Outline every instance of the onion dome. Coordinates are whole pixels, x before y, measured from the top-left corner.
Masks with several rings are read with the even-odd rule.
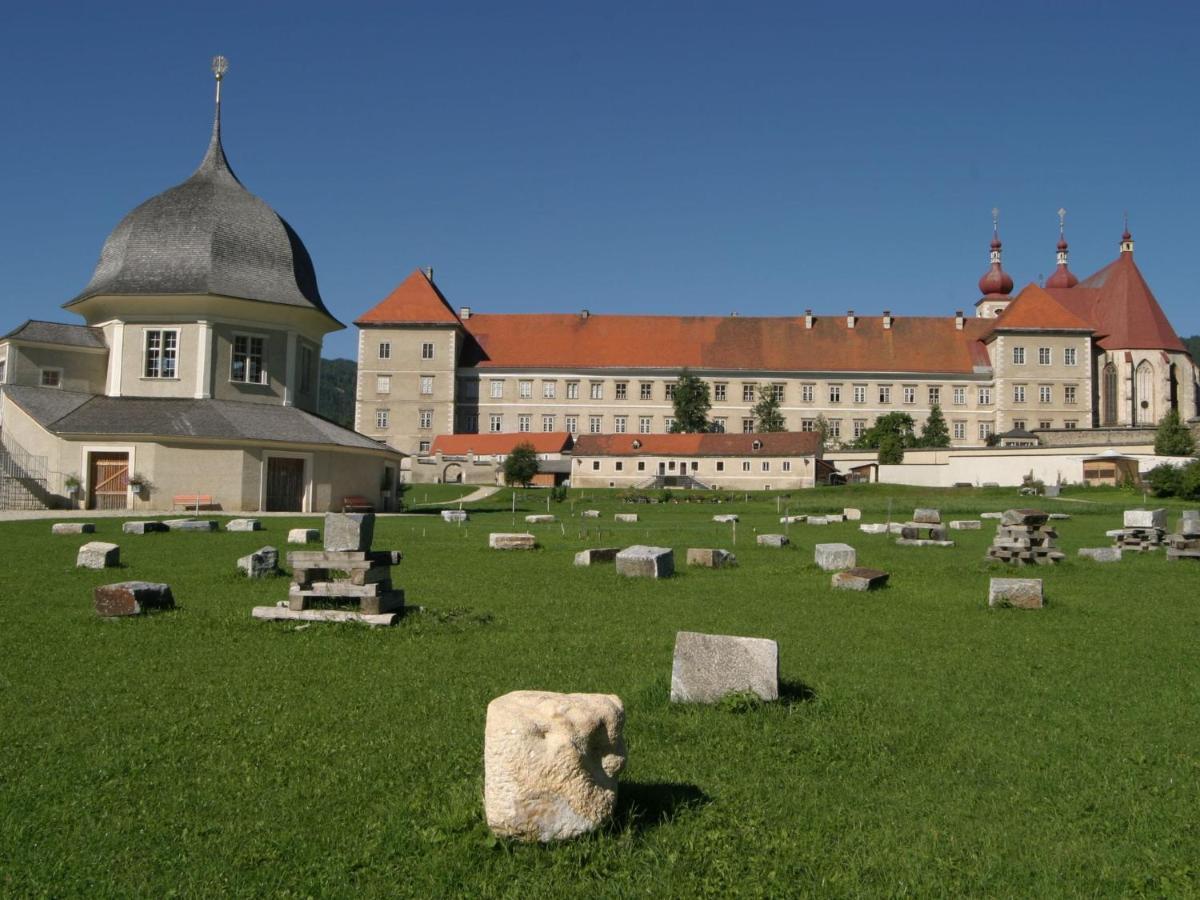
[[[1006,297],[1010,295],[1014,285],[1013,278],[1003,270],[1001,263],[1002,244],[998,235],[998,210],[993,210],[993,236],[990,246],[990,270],[982,276],[978,283],[982,295],[986,297]]]
[[[210,142],[200,165],[187,180],[147,200],[126,215],[104,243],[98,264],[87,287],[65,306],[70,307],[97,295],[218,295],[316,310],[336,323],[321,299],[311,258],[299,236],[269,205],[245,189],[230,167],[221,142],[220,81],[224,68],[218,73],[217,107]]]
[[[1065,238],[1065,209],[1058,210],[1060,222],[1060,235],[1057,245],[1057,267],[1055,271],[1045,282],[1045,288],[1070,288],[1075,286],[1079,280],[1068,268],[1068,244]]]

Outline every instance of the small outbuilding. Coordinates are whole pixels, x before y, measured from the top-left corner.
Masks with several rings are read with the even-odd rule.
[[[1128,482],[1137,483],[1140,479],[1139,460],[1124,455],[1113,449],[1109,449],[1099,455],[1087,458],[1082,461],[1084,482],[1090,486],[1118,486]]]

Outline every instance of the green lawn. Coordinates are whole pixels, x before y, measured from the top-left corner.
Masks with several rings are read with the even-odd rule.
[[[987,579],[1011,571],[982,562],[993,529],[957,533],[955,549],[898,548],[891,537],[860,534],[855,524],[791,527],[792,548],[757,549],[753,533],[780,530],[775,505],[796,512],[861,507],[866,521],[907,519],[915,505],[938,505],[947,519],[1029,504],[1010,490],[933,491],[865,485],[723,504],[620,505],[612,493],[589,491],[553,507],[563,524],[532,526],[543,548],[530,554],[487,551],[487,532],[514,530],[509,491],[478,503],[467,526],[447,525],[434,515],[380,518],[375,545],[405,550],[396,578],[421,611],[393,629],[255,622],[249,609],[286,597],[286,577],[251,583],[233,573],[235,558],[312,521],[268,518],[261,534],[121,535],[119,520],[98,520],[97,539],[120,542],[125,567],[114,574],[73,569],[79,536],[50,536],[49,521],[0,524],[4,563],[0,626],[0,895],[561,896],[1027,896],[1200,895],[1200,567],[1150,554],[1106,566],[1074,558],[1077,547],[1106,545],[1105,531],[1142,498],[1117,491],[1081,491],[1039,505],[1074,515],[1060,525],[1063,565],[1021,572],[1045,578],[1048,607],[1042,611],[987,610]],[[626,702],[628,756],[616,821],[604,832],[553,848],[493,840],[482,817],[482,733],[487,702],[513,689],[613,692]],[[779,641],[786,700],[764,707],[673,708],[667,701],[673,641],[678,629],[769,637]],[[608,567],[574,569],[571,554],[586,545],[672,545],[682,571],[667,582],[622,580]],[[133,577],[168,581],[180,609],[132,620],[100,621],[90,611],[92,585]],[[811,561],[814,543],[845,540],[859,549],[859,562],[892,571],[891,587],[873,595],[833,592]],[[734,548],[741,567],[725,571],[682,569],[688,545]],[[545,492],[519,492],[518,516],[545,510]],[[712,514],[739,512],[737,542]],[[639,512],[637,525],[612,522],[617,510]],[[599,521],[577,517],[590,506],[604,511]]]

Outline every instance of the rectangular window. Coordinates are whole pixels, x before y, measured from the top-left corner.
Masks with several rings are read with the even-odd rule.
[[[628,399],[628,382],[617,382],[615,385],[615,400],[624,400]]]
[[[863,419],[855,419],[853,422],[852,433],[854,438],[857,439],[861,437],[867,429],[867,420]]]
[[[532,381],[526,380],[519,380],[519,399],[532,399]]]
[[[902,388],[903,404],[915,404],[916,388],[911,386],[905,386]]]
[[[953,436],[955,440],[965,440],[966,428],[966,423],[963,421],[955,421],[953,424]]]
[[[518,432],[528,433],[531,429],[531,416],[528,414],[520,414],[518,417]]]
[[[478,433],[479,423],[479,418],[478,414],[468,414],[465,418],[465,427],[464,429],[466,433]]]
[[[419,453],[426,454],[430,452],[431,446],[431,441],[427,440],[420,440],[419,443]]]
[[[928,402],[930,406],[936,405],[940,405],[940,387],[936,386],[930,386],[928,389]]]
[[[615,471],[619,472],[623,472],[623,461],[617,460],[615,463]]]
[[[602,429],[602,416],[589,416],[589,433],[601,433]]]
[[[715,383],[713,388],[714,392],[714,401],[725,401],[727,398],[727,383]]]
[[[578,416],[565,416],[565,426],[568,433],[574,434],[578,433]]]
[[[761,460],[761,472],[770,472],[770,460]]]
[[[603,399],[603,382],[590,382],[590,398],[594,400],[599,400]]]
[[[172,379],[176,377],[176,369],[178,342],[178,330],[153,329],[145,331],[145,353],[144,378],[155,378]]]
[[[1013,364],[1022,365],[1025,363],[1025,347],[1014,347],[1012,350],[1012,358]]]
[[[1050,347],[1038,347],[1038,361],[1039,365],[1047,366],[1052,364],[1052,352]]]
[[[434,344],[430,342],[422,343],[421,352],[421,359],[426,360],[430,360],[434,358]]]
[[[712,431],[715,433],[722,433],[726,432],[727,426],[727,418],[716,418],[712,420]]]
[[[1074,385],[1064,385],[1064,404],[1075,404],[1077,401],[1077,387]]]
[[[556,382],[552,381],[543,381],[543,399],[556,399]]]
[[[231,381],[252,384],[266,384],[266,372],[263,365],[265,339],[261,337],[245,335],[235,335],[231,363]]]
[[[673,401],[675,396],[675,392],[677,385],[675,382],[669,382],[664,385],[664,398],[668,401]]]
[[[664,418],[664,428],[666,433],[673,433],[675,422],[674,417],[668,416]]]
[[[433,411],[430,409],[421,409],[419,412],[419,427],[422,429],[430,429],[432,426]]]
[[[1064,364],[1068,366],[1073,366],[1077,365],[1077,352],[1076,348],[1069,348],[1064,348]]]
[[[724,461],[717,460],[715,466],[715,470],[718,472],[724,472]]]
[[[881,404],[890,404],[891,400],[891,385],[880,385],[878,389],[878,402]]]
[[[964,387],[959,387],[957,386],[953,388],[952,395],[952,403],[955,405],[965,405],[966,403],[965,395],[966,391]]]
[[[803,384],[801,387],[802,397],[801,395],[802,402],[810,403],[813,402],[814,396],[814,384]]]
[[[834,438],[840,438],[841,434],[841,419],[832,419],[828,421],[828,435]]]
[[[755,430],[755,420],[752,418],[742,418],[742,433],[753,433]]]
[[[492,380],[490,383],[490,397],[493,399],[501,399],[503,396],[503,381],[497,380]]]
[[[991,388],[980,387],[978,390],[978,404],[984,406],[992,404],[992,393]]]
[[[391,375],[376,375],[376,392],[382,394],[390,393],[391,379]]]
[[[832,384],[828,386],[828,399],[830,403],[841,403],[841,384]]]
[[[639,382],[639,398],[642,400],[652,400],[652,382]]]
[[[62,379],[62,370],[58,368],[44,368],[40,370],[40,385],[46,387],[61,387]]]
[[[1047,429],[1051,429],[1053,426],[1052,420],[1039,420],[1038,428],[1043,430]]]
[[[978,436],[980,440],[986,440],[992,435],[992,424],[988,422],[982,422],[978,424]]]
[[[376,408],[376,427],[381,430],[389,427],[390,413],[388,408]]]
[[[1077,428],[1077,422],[1074,420],[1065,420],[1063,424],[1064,429],[1073,430]]]
[[[644,460],[639,460],[637,463],[637,471],[644,472],[646,467],[646,464]]]
[[[1039,402],[1043,404],[1049,404],[1053,402],[1053,390],[1051,385],[1041,385],[1039,388]]]
[[[614,417],[614,432],[620,434],[627,433],[627,416],[620,415]]]
[[[1026,421],[1022,419],[1014,419],[1012,422],[1012,426],[1014,430],[1019,430],[1023,431],[1026,427]]]
[[[419,391],[421,396],[432,396],[433,392],[433,382],[434,380],[432,376],[420,376],[419,385]]]
[[[801,419],[801,432],[812,432],[816,430],[815,425],[815,419]]]
[[[489,417],[489,432],[496,433],[502,432],[503,426],[502,415],[498,414],[491,414]]]
[[[866,402],[866,397],[867,387],[864,385],[853,385],[853,402],[857,404],[861,404]]]
[[[743,402],[748,402],[752,403],[756,401],[756,389],[757,387],[755,383],[743,383],[742,388],[742,394]]]
[[[1026,399],[1026,385],[1013,385],[1013,403],[1024,403]]]
[[[750,461],[742,461],[742,472],[751,472],[751,465]]]
[[[553,432],[555,429],[555,415],[542,415],[542,428],[543,432]]]
[[[377,358],[381,360],[386,360],[391,358],[391,345],[389,341],[378,342],[377,353]]]
[[[647,434],[651,433],[652,423],[651,417],[647,416],[641,416],[639,419],[639,433],[643,434]]]
[[[579,399],[580,394],[579,390],[580,386],[579,382],[567,382],[567,399]]]
[[[790,472],[792,467],[790,460],[784,460],[781,465],[783,472]]]
[[[312,387],[313,363],[314,353],[312,348],[306,345],[300,345],[299,350],[299,392],[303,394],[310,394]]]
[[[600,460],[593,460],[592,467],[593,471],[600,471]]]
[[[785,397],[785,384],[776,383],[771,385],[771,397],[777,402],[783,404]]]

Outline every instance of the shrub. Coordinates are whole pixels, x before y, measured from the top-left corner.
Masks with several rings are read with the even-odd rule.
[[[1190,431],[1181,420],[1177,411],[1172,409],[1163,417],[1156,431],[1154,450],[1156,455],[1179,456],[1190,456],[1195,450],[1195,442]]]

